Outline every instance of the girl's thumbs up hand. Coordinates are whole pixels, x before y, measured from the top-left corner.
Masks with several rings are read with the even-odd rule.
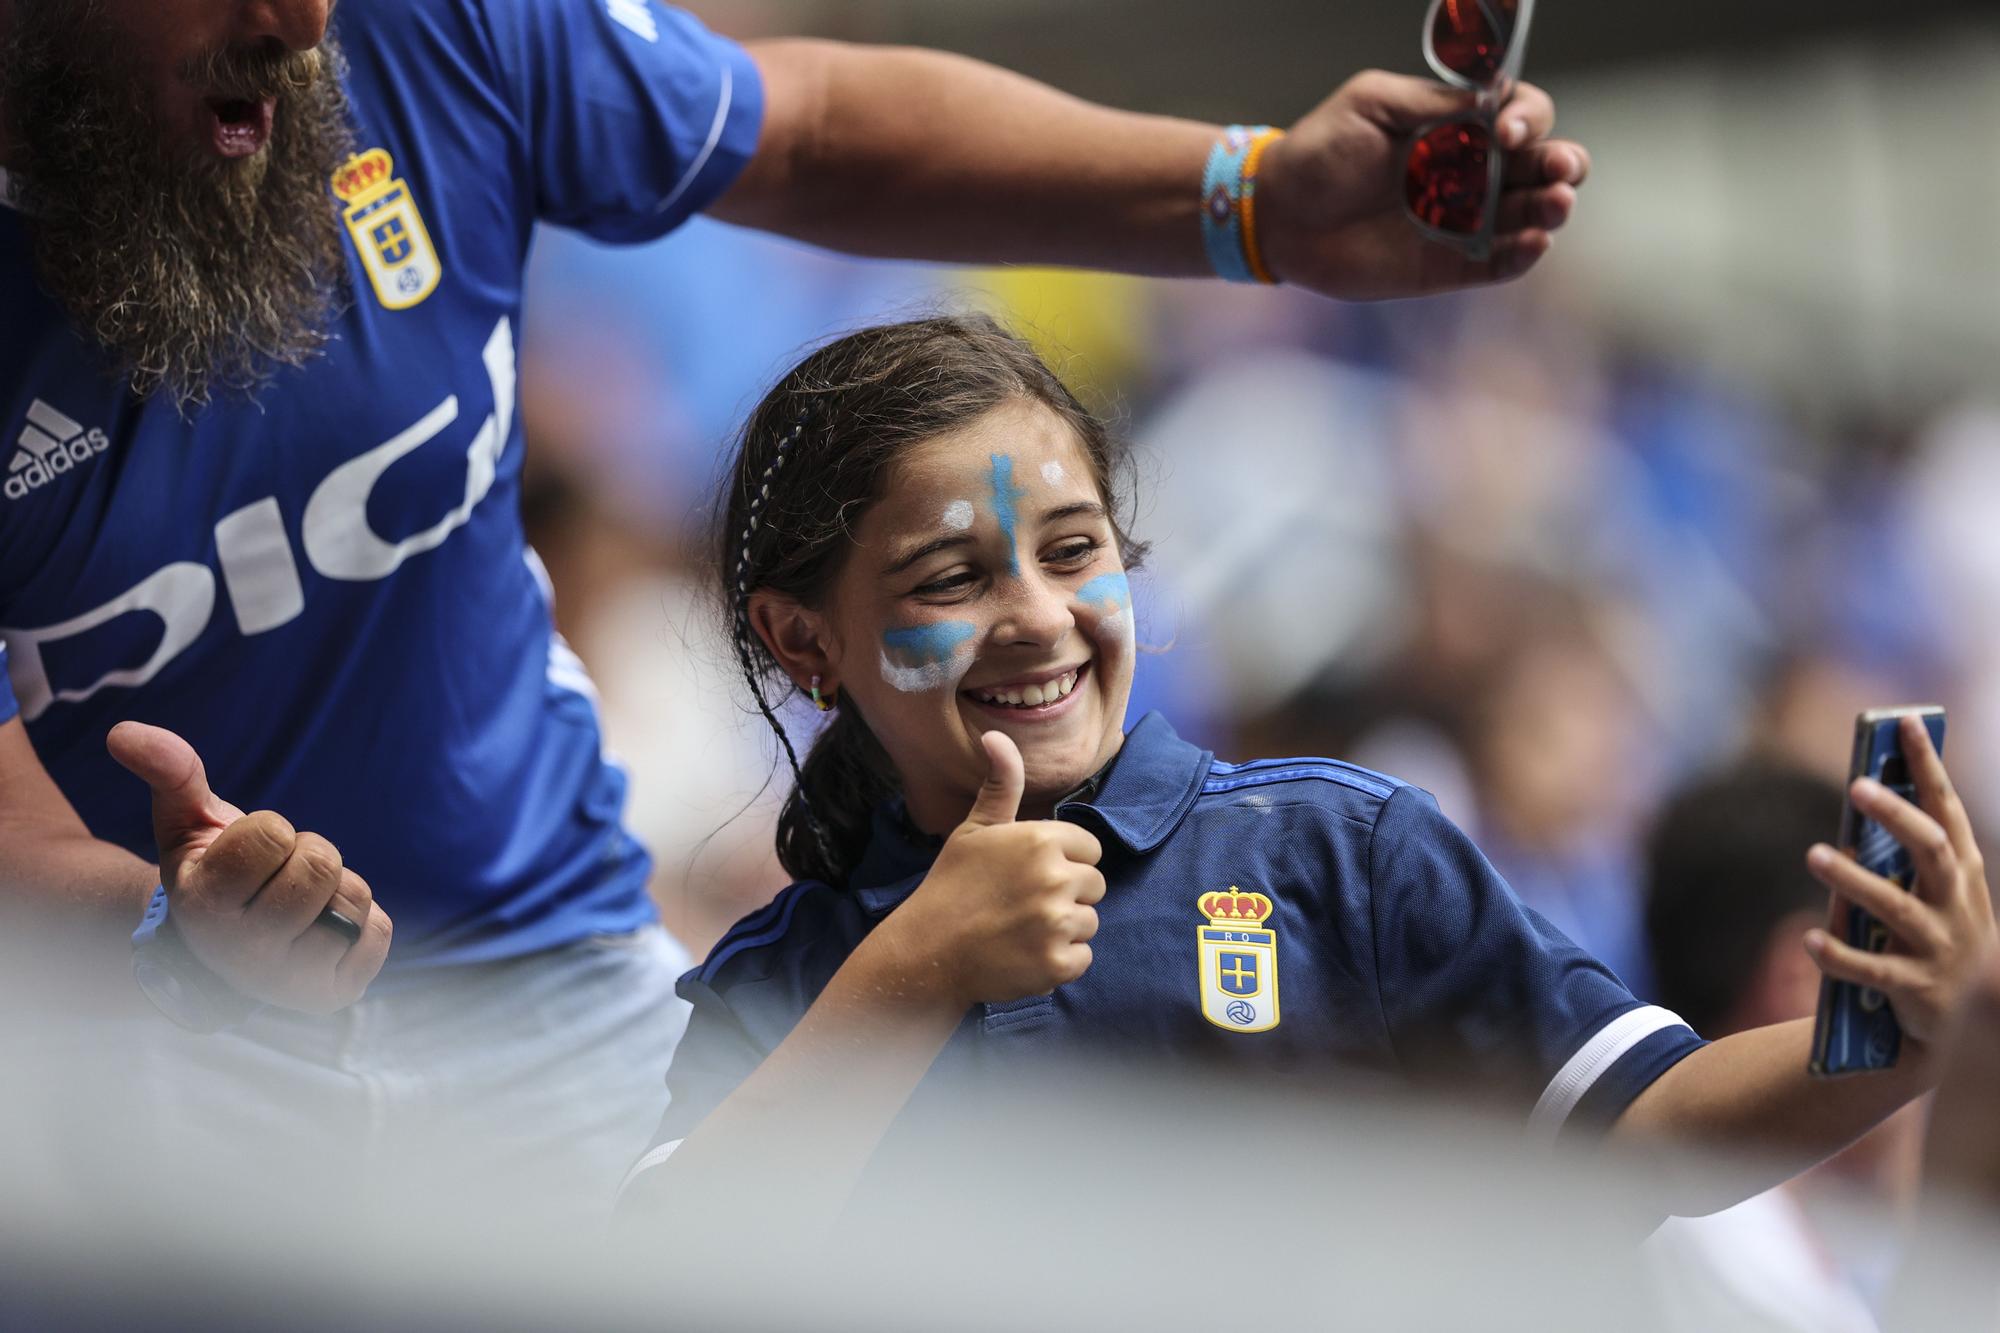
[[[927,878],[880,928],[913,961],[923,962],[960,1010],[977,1003],[1002,1003],[1048,992],[1082,975],[1090,965],[1098,918],[1094,906],[1105,894],[1105,880],[1097,868],[1103,851],[1096,837],[1080,827],[1054,820],[1016,820],[1026,783],[1022,760],[1012,739],[996,730],[983,736],[990,772],[964,822],[951,834]]]

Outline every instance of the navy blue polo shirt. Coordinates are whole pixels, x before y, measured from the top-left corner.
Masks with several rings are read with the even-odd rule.
[[[947,1045],[928,1078],[948,1078],[1024,1054],[1107,1050],[1200,1060],[1223,1069],[1322,1081],[1354,1066],[1515,1102],[1534,1130],[1550,1138],[1570,1121],[1607,1124],[1663,1071],[1703,1043],[1672,1013],[1637,1001],[1613,974],[1522,903],[1480,852],[1421,789],[1354,765],[1314,758],[1225,763],[1180,739],[1158,713],[1134,727],[1110,768],[1054,812],[1100,836],[1107,886],[1089,972],[1050,995],[976,1008]],[[694,1014],[668,1075],[671,1104],[640,1170],[658,1163],[781,1043],[860,941],[919,886],[942,843],[911,830],[897,805],[878,810],[871,845],[846,889],[802,881],[735,927],[678,987]]]

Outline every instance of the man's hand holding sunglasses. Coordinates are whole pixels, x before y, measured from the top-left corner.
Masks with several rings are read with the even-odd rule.
[[[1421,36],[1423,55],[1441,83],[1372,72],[1356,77],[1265,151],[1255,194],[1256,238],[1268,276],[1350,299],[1415,295],[1519,276],[1548,251],[1555,231],[1568,220],[1590,167],[1582,145],[1551,139],[1555,109],[1545,92],[1519,82],[1535,0],[1432,0]]]
[[[1276,279],[1345,299],[1376,299],[1419,295],[1519,277],[1549,251],[1555,231],[1568,221],[1591,163],[1587,151],[1578,143],[1550,138],[1556,112],[1550,96],[1532,85],[1515,84],[1494,118],[1504,163],[1487,256],[1481,259],[1412,225],[1405,181],[1412,140],[1429,127],[1478,114],[1477,94],[1427,80],[1376,71],[1355,76],[1266,150],[1257,181],[1257,224],[1264,257]]]

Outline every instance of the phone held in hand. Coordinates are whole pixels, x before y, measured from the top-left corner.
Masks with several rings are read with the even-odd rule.
[[[1810,1070],[1816,1076],[1830,1076],[1890,1068],[1897,1062],[1902,1031],[1883,993],[1823,976]],[[1857,717],[1848,787],[1859,777],[1870,777],[1909,801],[1916,802],[1915,786],[1901,746],[1899,730],[1902,717],[1913,715],[1921,718],[1935,748],[1942,753],[1946,710],[1934,704],[1866,710]],[[1884,827],[1855,809],[1850,796],[1844,803],[1838,845],[1863,867],[1909,890],[1914,886],[1914,868],[1909,854]],[[1891,941],[1887,929],[1867,911],[1848,904],[1838,932],[1850,946],[1882,953]]]

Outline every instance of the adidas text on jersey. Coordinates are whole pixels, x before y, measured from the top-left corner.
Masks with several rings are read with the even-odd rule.
[[[46,403],[36,399],[28,410],[28,420],[18,440],[18,445],[8,463],[4,482],[0,482],[0,495],[13,502],[101,455],[109,446],[108,436],[100,429],[88,430]]]

